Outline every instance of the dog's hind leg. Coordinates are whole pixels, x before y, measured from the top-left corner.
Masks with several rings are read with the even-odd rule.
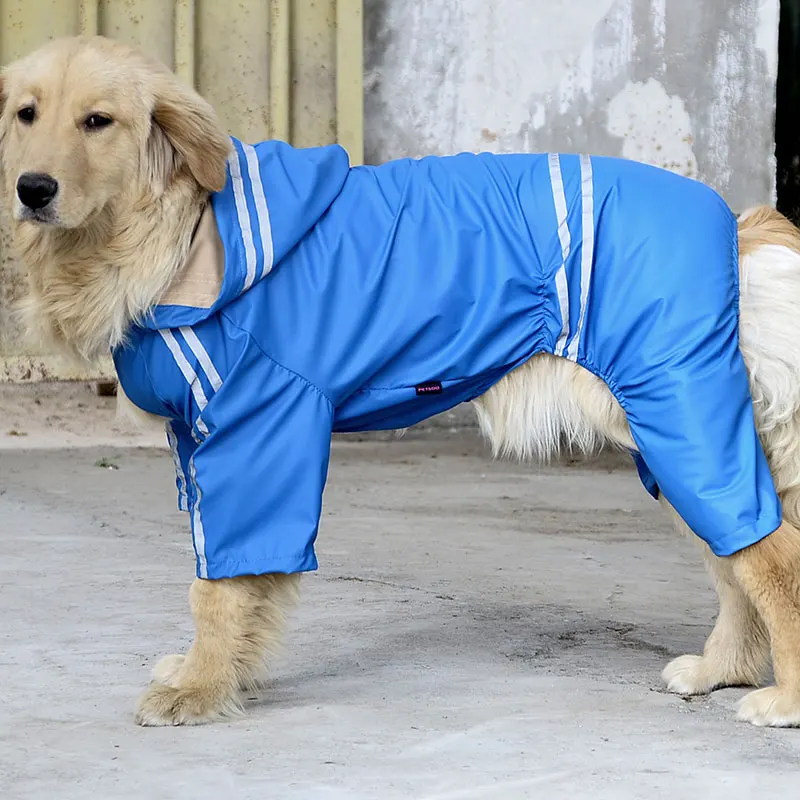
[[[719,612],[714,628],[705,643],[702,655],[683,655],[670,662],[661,673],[669,691],[683,695],[705,694],[725,686],[758,686],[764,679],[768,671],[770,658],[769,634],[758,612],[734,577],[731,564],[706,551],[706,560],[713,578],[719,601]]]
[[[190,592],[190,602],[196,627],[196,638],[186,656],[167,656],[154,668],[154,681],[139,700],[136,716],[137,724],[148,726],[199,724],[238,712],[241,706],[240,690],[256,684],[262,678],[266,657],[274,653],[281,640],[286,614],[296,599],[300,575],[271,574],[218,580],[194,580]]]
[[[743,685],[759,685],[768,672],[770,657],[770,638],[768,629],[755,604],[735,574],[733,561],[715,557],[706,544],[702,543],[706,562],[716,585],[720,609],[715,626],[707,640],[702,655],[685,655],[671,661],[661,674],[671,691],[685,695],[703,694],[724,686]],[[573,395],[581,409],[581,417],[604,439],[622,447],[632,448],[633,443],[624,413],[603,383],[583,370],[575,369],[573,376]],[[660,499],[671,515],[678,529],[700,542],[662,495]]]
[[[661,674],[669,690],[684,695],[704,694],[722,686],[759,685],[768,671],[770,658],[769,633],[756,608],[736,579],[731,562],[717,557],[702,543],[706,562],[715,584],[721,608],[715,626],[705,643],[703,655],[685,655],[671,661]],[[621,447],[634,447],[624,413],[603,383],[584,371],[575,371],[574,386],[581,405],[584,419],[607,440]],[[679,531],[700,542],[661,494],[660,502],[668,511]]]
[[[776,685],[754,691],[744,697],[739,706],[738,717],[757,725],[781,727],[800,727],[800,530],[785,520],[780,528],[759,542],[729,557],[732,565],[733,573],[764,620],[769,633]]]
[[[669,691],[683,695],[705,694],[726,686],[759,685],[767,674],[770,657],[769,635],[763,620],[734,575],[733,563],[729,560],[718,557],[693,534],[668,503],[662,499],[662,505],[668,509],[677,527],[688,536],[701,544],[707,566],[713,578],[719,601],[719,613],[714,627],[706,641],[702,655],[683,655],[670,662],[661,673]]]
[[[606,441],[626,449],[634,446],[624,412],[604,383],[575,364],[549,356],[538,356],[502,380],[478,402],[480,419],[497,452],[508,452],[524,458],[537,455],[545,456],[556,450],[559,435],[582,449],[591,450],[594,444]],[[706,558],[719,595],[720,609],[716,624],[706,643],[703,655],[684,655],[668,664],[662,674],[670,690],[682,694],[702,694],[727,685],[758,685],[768,671],[770,655],[770,637],[780,636],[751,589],[738,573],[735,560],[716,558],[704,544]],[[679,529],[698,540],[673,509],[661,498]],[[779,599],[771,601],[776,615],[787,614]],[[756,560],[743,556],[744,566]],[[796,639],[800,656],[800,628]],[[800,558],[796,573],[800,581]],[[764,697],[756,693],[749,697]]]
[[[783,506],[784,521],[780,528],[761,541],[730,557],[733,573],[764,620],[769,631],[776,685],[753,692],[744,697],[739,709],[739,717],[759,725],[800,726],[800,384],[797,379],[800,368],[800,349],[797,344],[797,310],[800,299],[800,230],[773,208],[761,207],[742,215],[739,220],[740,286],[740,346],[748,368],[757,426]]]

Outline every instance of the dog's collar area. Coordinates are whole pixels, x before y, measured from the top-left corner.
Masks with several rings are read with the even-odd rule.
[[[207,309],[211,307],[219,297],[223,281],[225,260],[223,243],[220,237],[211,203],[208,203],[199,219],[185,264],[176,278],[160,300],[159,305],[184,306]]]

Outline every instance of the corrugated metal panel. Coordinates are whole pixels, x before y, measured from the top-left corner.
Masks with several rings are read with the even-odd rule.
[[[229,132],[250,142],[277,137],[303,147],[338,141],[347,148],[355,165],[363,161],[362,18],[363,0],[242,0],[236,3],[213,0],[0,0],[0,62],[12,61],[53,37],[78,33],[99,33],[138,44],[171,66],[212,103]],[[10,309],[24,288],[22,271],[10,251],[5,224],[0,231],[0,382],[57,379],[90,379],[110,376],[110,363],[106,361],[99,374],[89,374],[58,357],[28,351]]]
[[[363,112],[363,48],[361,44],[363,37],[363,0],[337,0],[336,35],[336,104],[338,141],[347,149],[353,164],[363,163],[364,141]],[[360,46],[353,46],[357,41]]]

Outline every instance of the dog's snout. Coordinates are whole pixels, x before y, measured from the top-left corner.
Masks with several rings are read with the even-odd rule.
[[[21,203],[31,210],[38,210],[44,208],[53,200],[58,190],[58,182],[49,175],[42,173],[23,173],[17,181],[17,194]]]

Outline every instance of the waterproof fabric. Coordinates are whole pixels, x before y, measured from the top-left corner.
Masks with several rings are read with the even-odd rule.
[[[158,306],[113,355],[125,393],[144,410],[169,417],[168,434],[175,457],[180,506],[191,513],[198,576],[211,578],[312,569],[332,432],[404,427],[477,396],[538,351],[571,358],[604,380],[626,411],[640,456],[636,460],[645,486],[655,495],[661,490],[693,530],[719,555],[728,555],[763,538],[781,524],[781,509],[755,429],[745,368],[738,347],[737,221],[719,196],[705,185],[657,168],[619,159],[583,156],[462,154],[352,168],[340,146],[298,150],[274,140],[251,147],[235,140],[226,187],[211,200],[225,255],[224,280],[212,307]]]

